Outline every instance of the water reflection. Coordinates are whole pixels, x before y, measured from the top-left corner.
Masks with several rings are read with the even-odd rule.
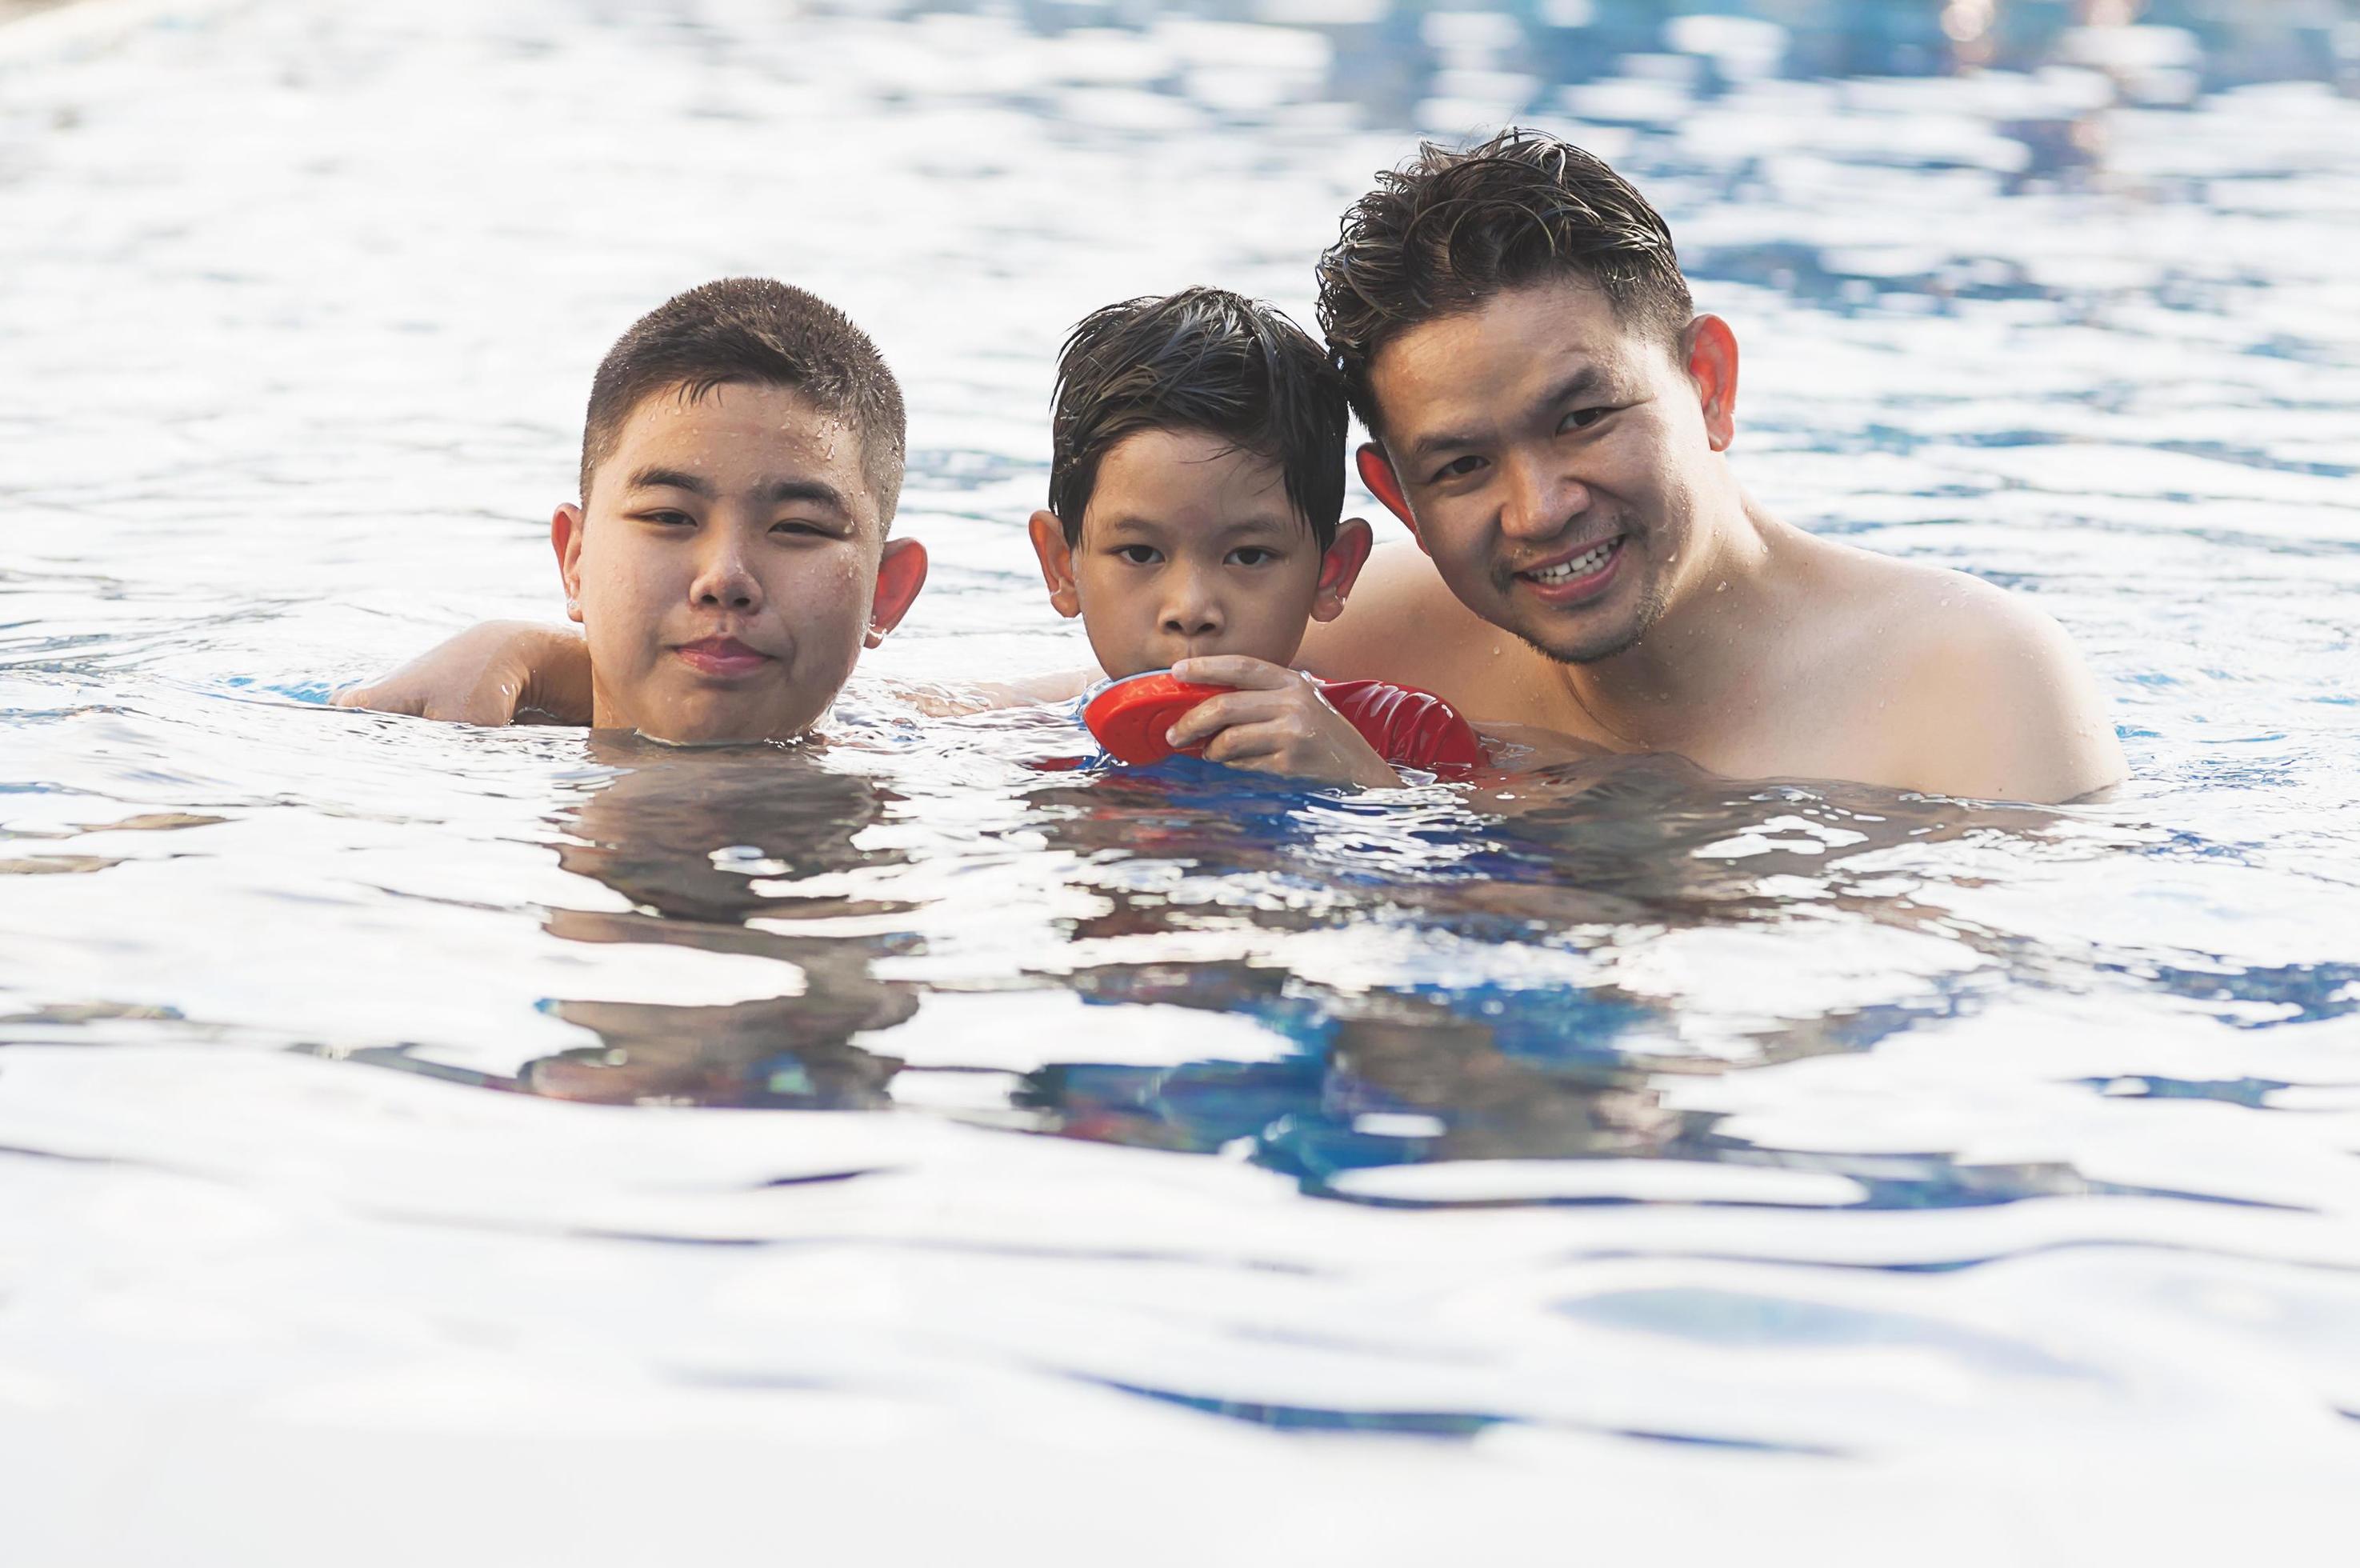
[[[558,847],[563,866],[613,889],[632,906],[628,913],[553,910],[546,929],[572,942],[672,944],[779,961],[799,971],[803,985],[794,996],[707,1007],[562,999],[555,1014],[596,1034],[600,1043],[529,1063],[519,1075],[520,1087],[556,1097],[606,1102],[872,1108],[887,1104],[886,1086],[901,1063],[849,1044],[852,1035],[905,1022],[918,1010],[912,990],[875,978],[874,961],[894,946],[890,939],[806,937],[748,925],[749,917],[782,921],[849,912],[844,899],[804,900],[760,889],[803,878],[896,861],[896,852],[859,845],[860,833],[881,818],[895,796],[877,781],[831,768],[812,749],[767,746],[686,750],[603,734],[592,739],[592,759],[611,769],[557,819],[572,836]]]

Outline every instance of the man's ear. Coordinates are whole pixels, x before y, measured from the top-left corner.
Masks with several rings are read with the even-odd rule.
[[[1356,453],[1357,470],[1365,485],[1394,517],[1405,526],[1421,549],[1425,548],[1418,528],[1394,469],[1380,446],[1371,441],[1360,445]]]
[[[1739,374],[1739,352],[1733,332],[1723,319],[1707,313],[1697,317],[1682,333],[1681,347],[1687,374],[1698,396],[1710,448],[1716,452],[1725,451],[1732,443]]]
[[[1052,512],[1044,509],[1032,513],[1027,528],[1054,607],[1065,617],[1071,618],[1080,614],[1079,593],[1074,572],[1072,547],[1066,543],[1061,520]]]
[[[559,506],[552,517],[551,541],[557,559],[566,596],[566,608],[569,618],[576,622],[582,622],[580,558],[584,536],[585,517],[580,504],[569,503]]]
[[[879,564],[868,630],[863,647],[876,648],[902,619],[925,583],[929,565],[927,551],[920,540],[905,538],[885,541]]]
[[[1359,518],[1343,518],[1322,559],[1319,583],[1311,613],[1314,621],[1329,622],[1342,613],[1349,594],[1369,556],[1374,539],[1367,521]]]

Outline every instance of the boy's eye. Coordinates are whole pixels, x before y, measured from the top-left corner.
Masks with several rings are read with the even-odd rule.
[[[1249,546],[1231,550],[1229,560],[1238,565],[1251,568],[1262,566],[1277,560],[1279,552],[1267,547],[1254,547]]]
[[[1153,564],[1159,559],[1159,553],[1154,548],[1142,544],[1130,544],[1116,547],[1113,552],[1117,557],[1131,564],[1142,566]]]
[[[1438,483],[1451,479],[1463,477],[1475,472],[1484,465],[1485,460],[1479,456],[1469,454],[1455,459],[1440,467],[1433,476],[1433,482]]]

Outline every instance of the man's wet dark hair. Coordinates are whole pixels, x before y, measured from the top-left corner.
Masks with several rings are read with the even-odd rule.
[[[678,387],[694,400],[724,385],[765,385],[791,388],[847,424],[861,443],[865,476],[880,499],[881,520],[890,524],[896,509],[905,461],[906,417],[900,386],[870,339],[839,310],[807,291],[767,278],[718,279],[679,294],[639,320],[609,350],[594,378],[585,417],[580,475],[581,496],[586,503],[595,468],[610,455],[630,414],[649,397]]]
[[[1054,408],[1049,508],[1058,518],[1068,546],[1076,544],[1101,461],[1121,440],[1142,430],[1198,430],[1279,464],[1288,501],[1308,522],[1323,552],[1332,543],[1342,508],[1348,414],[1342,385],[1320,345],[1277,310],[1225,290],[1196,287],[1166,297],[1137,299],[1098,310],[1076,325],[1061,350]]]
[[[1318,263],[1319,319],[1343,376],[1354,412],[1382,441],[1369,383],[1370,365],[1385,343],[1414,326],[1476,310],[1500,292],[1559,276],[1581,278],[1600,288],[1622,322],[1675,344],[1694,312],[1666,222],[1642,195],[1601,159],[1547,133],[1513,127],[1474,147],[1458,151],[1426,142],[1404,168],[1379,175],[1377,186],[1344,215],[1338,239]]]

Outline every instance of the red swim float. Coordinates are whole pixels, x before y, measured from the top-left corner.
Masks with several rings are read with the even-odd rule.
[[[1159,762],[1175,754],[1165,735],[1180,717],[1206,699],[1224,693],[1230,688],[1180,681],[1164,670],[1133,675],[1113,681],[1090,697],[1082,713],[1089,731],[1109,755],[1124,763],[1142,766]]]

